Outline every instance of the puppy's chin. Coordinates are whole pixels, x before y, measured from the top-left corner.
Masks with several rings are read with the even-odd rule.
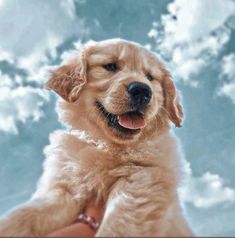
[[[98,101],[96,101],[96,106],[98,110],[99,116],[99,125],[104,133],[105,133],[108,138],[117,143],[125,143],[129,141],[135,141],[141,134],[141,133],[145,126],[145,121],[144,116],[142,113],[135,111],[127,111],[123,110],[123,112],[116,114],[111,113]]]

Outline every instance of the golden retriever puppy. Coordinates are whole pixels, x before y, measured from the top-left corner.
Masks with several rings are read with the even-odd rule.
[[[61,98],[58,104],[59,117],[62,121],[70,126],[70,130],[55,131],[50,138],[50,145],[45,148],[46,159],[44,165],[44,171],[36,191],[29,202],[17,208],[0,221],[0,236],[44,236],[53,231],[71,224],[82,211],[88,201],[95,198],[97,203],[105,202],[106,208],[103,220],[95,236],[175,236],[180,237],[193,235],[182,214],[177,191],[180,175],[180,150],[176,138],[170,131],[170,122],[174,123],[176,127],[181,127],[183,115],[175,87],[168,72],[155,54],[135,43],[117,39],[85,44],[81,52],[76,54],[56,70],[52,74],[47,84],[47,88],[55,91]]]

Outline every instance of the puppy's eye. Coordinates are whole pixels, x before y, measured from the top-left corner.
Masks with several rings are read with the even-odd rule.
[[[152,81],[153,79],[153,77],[149,72],[146,76],[149,81]]]
[[[102,66],[108,71],[116,72],[118,69],[118,67],[116,63],[109,63]]]

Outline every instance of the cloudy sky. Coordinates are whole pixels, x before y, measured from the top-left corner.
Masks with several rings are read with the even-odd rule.
[[[138,42],[158,53],[172,71],[177,87],[181,90],[186,114],[186,119],[183,128],[174,130],[181,139],[185,158],[185,169],[187,176],[180,190],[182,201],[187,217],[197,235],[220,235],[235,236],[235,71],[235,0],[176,0],[172,1],[150,0],[43,0],[0,0],[0,163],[0,214],[16,205],[27,200],[35,189],[36,183],[42,171],[43,149],[48,142],[48,137],[51,132],[62,127],[58,121],[55,109],[56,96],[44,90],[43,85],[47,78],[47,70],[59,64],[69,51],[79,49],[83,43],[89,40],[100,40],[117,37]]]

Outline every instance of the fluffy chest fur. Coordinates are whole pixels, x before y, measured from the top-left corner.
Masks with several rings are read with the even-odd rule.
[[[47,158],[44,164],[44,173],[40,181],[38,193],[53,188],[64,188],[75,196],[80,197],[84,194],[95,197],[99,200],[106,200],[113,186],[119,179],[128,177],[141,170],[143,175],[143,178],[140,177],[136,183],[140,183],[144,177],[149,168],[156,169],[156,180],[162,176],[168,176],[171,181],[177,182],[177,176],[178,162],[175,158],[178,153],[175,138],[168,133],[164,134],[156,140],[149,141],[145,141],[134,148],[123,146],[119,148],[106,145],[99,141],[94,141],[83,134],[77,134],[61,131],[59,131],[52,134],[50,139],[51,143],[45,150]]]

